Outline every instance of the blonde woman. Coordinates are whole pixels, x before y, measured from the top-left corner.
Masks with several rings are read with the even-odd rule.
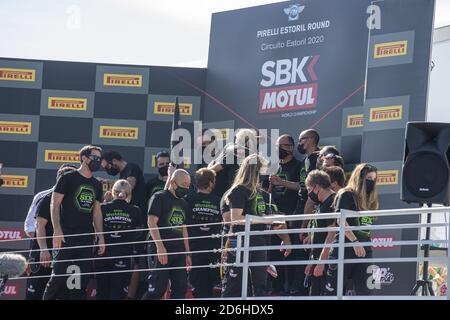
[[[120,271],[132,270],[132,256],[136,247],[127,243],[139,240],[139,232],[122,232],[129,230],[143,228],[140,208],[130,204],[132,193],[132,188],[128,181],[122,179],[114,183],[112,190],[113,201],[101,204],[101,209],[103,216],[103,226],[105,234],[105,242],[107,246],[104,256],[112,259],[100,259],[95,261],[95,266],[97,271]],[[127,294],[127,288],[131,276],[131,272],[122,272],[120,273],[104,273],[96,275],[97,283],[97,294],[96,298],[99,300],[121,300],[125,298]],[[128,258],[122,258],[125,256],[131,256]],[[120,244],[121,245],[112,245],[110,244]]]
[[[369,164],[359,164],[354,170],[348,182],[347,186],[339,190],[336,196],[334,205],[336,213],[344,209],[355,211],[361,211],[374,210],[378,209],[378,196],[376,184],[377,174],[377,168]],[[372,258],[372,247],[358,245],[359,242],[370,242],[370,231],[359,230],[355,231],[348,230],[345,235],[345,241],[355,243],[354,247],[349,247],[345,248],[345,259],[368,258]],[[368,276],[367,271],[368,263],[356,263],[352,264],[345,264],[344,273],[344,284],[348,283],[352,279],[356,295],[370,295],[371,293],[367,285],[367,280]],[[330,295],[335,295],[337,290],[337,265],[330,265],[327,276],[325,292]],[[360,216],[346,219],[346,224],[352,226],[367,226],[373,224],[373,217]],[[338,251],[335,247],[330,254],[330,259],[337,259],[338,255]],[[338,236],[334,240],[338,242]]]
[[[268,202],[268,193],[262,190],[259,177],[262,170],[266,163],[262,157],[256,154],[252,154],[244,159],[238,171],[231,187],[224,195],[225,202],[229,205],[231,213],[232,232],[243,232],[245,215],[254,215],[261,216],[270,213]],[[241,296],[242,274],[242,268],[233,266],[227,269],[225,276],[222,297],[237,297]],[[255,296],[262,296],[266,295],[266,266],[255,266],[249,268],[250,274],[252,294]],[[257,251],[250,251],[249,262],[260,262],[267,261],[267,253],[264,249]],[[251,237],[250,242],[251,247],[268,245],[267,235],[256,235]],[[269,226],[266,224],[253,224],[250,231],[260,231],[267,230]],[[230,252],[230,257],[227,257],[229,263],[235,259],[234,253]],[[230,247],[236,247],[236,238],[230,240]],[[289,238],[286,234],[283,238],[286,244],[290,244]]]

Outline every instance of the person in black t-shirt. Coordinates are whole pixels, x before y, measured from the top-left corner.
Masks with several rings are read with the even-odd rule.
[[[156,153],[156,166],[158,170],[158,176],[151,179],[147,182],[146,187],[146,203],[148,203],[149,199],[158,191],[164,190],[168,175],[168,170],[170,163],[170,153],[163,151]]]
[[[30,278],[27,283],[27,289],[26,300],[42,300],[43,294],[51,273],[51,263],[52,259],[50,251],[52,250],[52,241],[53,229],[51,221],[51,215],[50,210],[51,206],[52,188],[50,192],[40,199],[36,206],[36,211],[35,215],[36,223],[36,238],[32,239],[29,263],[31,271]],[[64,164],[58,169],[57,176],[56,182],[61,176],[68,172],[76,170],[76,166],[69,164]],[[42,276],[49,276],[47,277],[41,277]]]
[[[146,190],[145,181],[142,170],[137,164],[126,162],[118,152],[110,151],[103,154],[101,164],[107,173],[112,176],[119,174],[119,178],[127,180],[130,184],[132,188],[132,193],[131,204],[139,207],[142,215],[141,219],[146,225],[147,221],[146,213],[147,211]],[[132,276],[129,288],[129,298],[134,299],[136,297],[139,286],[139,281],[141,277],[139,272],[134,272]],[[133,262],[135,269],[139,269],[139,267],[145,268],[147,267],[145,258],[141,257],[133,260]],[[143,242],[138,251],[142,253],[146,251],[146,244]],[[140,240],[144,241],[146,238],[146,233],[142,231]]]
[[[108,247],[105,253],[104,257],[111,257],[111,259],[99,259],[95,260],[95,267],[97,272],[116,271],[126,271],[132,269],[132,261],[131,257],[136,251],[135,249],[136,245],[127,243],[139,241],[139,233],[128,230],[143,228],[140,209],[136,206],[130,204],[132,191],[131,186],[127,181],[122,179],[117,181],[112,188],[112,192],[113,200],[108,203],[103,203],[101,206],[105,236],[105,242]],[[96,275],[97,283],[97,300],[121,300],[125,298],[127,294],[127,288],[131,276],[131,272],[109,273],[101,273]]]
[[[260,156],[256,154],[252,154],[244,159],[239,169],[232,186],[224,195],[225,201],[229,204],[231,211],[232,232],[245,232],[244,226],[245,214],[262,216],[273,212],[268,206],[268,194],[262,190],[259,179],[260,174],[262,169],[265,164],[265,160]],[[242,284],[242,267],[232,267],[227,268],[223,285],[222,297],[237,297],[241,296]],[[252,289],[250,294],[256,296],[264,296],[267,294],[266,285],[267,278],[266,270],[267,266],[255,266],[249,267],[251,284],[248,288]],[[267,262],[267,254],[265,250],[249,251],[249,262]],[[250,237],[250,247],[267,245],[267,235],[255,235]],[[252,231],[260,231],[267,230],[268,224],[253,223],[250,229]],[[235,252],[227,252],[227,263],[233,263],[236,258]],[[230,248],[236,248],[236,236],[230,239]],[[289,236],[284,237],[285,244],[290,245]]]
[[[145,182],[142,170],[139,166],[133,163],[126,162],[118,152],[110,151],[103,154],[101,162],[102,166],[109,175],[114,176],[118,174],[120,179],[124,179],[128,181],[132,187],[132,198],[130,203],[139,207],[144,214],[147,208],[146,199],[146,193]]]
[[[286,214],[290,215],[294,213],[297,205],[298,197],[301,162],[294,158],[294,139],[289,135],[281,135],[277,141],[277,145],[280,162],[277,174],[269,177],[270,183],[269,190],[272,194],[273,201],[277,205],[280,212]],[[293,275],[296,271],[296,266],[280,266],[276,266],[278,276],[272,280],[273,289],[273,293],[278,294],[283,294],[286,290],[287,274]],[[269,253],[269,259],[272,261],[283,261],[283,253],[278,250],[271,250]],[[280,237],[276,235],[271,235],[271,245],[280,245]],[[289,234],[292,243],[299,243],[298,234]],[[287,259],[294,259],[298,250],[295,250]],[[292,223],[288,223],[288,227],[292,227]]]
[[[216,172],[216,184],[213,193],[221,197],[229,189],[233,182],[240,164],[246,156],[257,152],[258,144],[258,136],[255,130],[251,129],[240,129],[236,135],[234,143],[225,146],[224,150],[220,153],[218,157],[208,165],[208,168]]]
[[[215,178],[215,173],[211,169],[203,168],[197,171],[195,175],[195,180],[197,188],[197,192],[186,197],[189,208],[187,220],[190,248],[192,252],[192,266],[194,267],[189,274],[189,279],[193,289],[193,294],[195,298],[209,298],[213,297],[213,289],[218,279],[218,270],[208,265],[217,263],[218,255],[212,251],[220,248],[220,238],[211,236],[220,234],[222,218],[220,210],[220,197],[211,193],[214,188]],[[202,252],[196,253],[196,251],[210,251],[208,252]],[[204,266],[206,267],[194,268],[198,266]],[[195,237],[204,237],[197,239]]]
[[[335,194],[331,187],[330,177],[325,172],[318,170],[314,170],[309,173],[305,183],[309,197],[318,207],[316,214],[329,213],[334,212],[333,204],[334,202]],[[316,265],[307,265],[305,272],[306,276],[310,277],[311,281],[310,296],[320,296],[324,294],[325,281],[325,277],[322,269],[321,273],[315,271]],[[326,242],[326,238],[334,236],[334,232],[317,231],[312,234],[312,244],[323,244]],[[325,228],[334,226],[334,219],[316,219],[313,223],[313,228]],[[321,256],[323,249],[321,248],[313,248],[309,260],[325,260]],[[320,265],[318,269],[321,269],[323,265]]]
[[[168,182],[169,186],[168,190],[159,191],[153,195],[149,202],[148,219],[148,223],[153,241],[156,248],[157,259],[153,259],[152,271],[149,278],[149,283],[148,290],[142,299],[149,300],[161,299],[167,288],[169,280],[171,284],[171,298],[176,299],[184,299],[187,287],[187,274],[185,268],[189,271],[192,264],[190,250],[188,232],[186,226],[186,221],[188,210],[188,204],[183,198],[188,194],[190,185],[190,177],[188,172],[182,169],[178,169],[173,172]]]
[[[339,212],[343,209],[355,211],[365,211],[378,209],[378,197],[376,185],[377,172],[377,168],[369,164],[364,163],[359,165],[354,169],[346,187],[341,189],[337,194],[335,201],[335,211]],[[353,231],[349,230],[345,232],[345,242],[355,243],[353,247],[345,247],[344,254],[345,259],[372,258],[372,246],[363,246],[357,244],[360,242],[370,242],[370,231],[364,230]],[[370,295],[371,291],[367,285],[368,276],[367,271],[368,263],[358,263],[350,264],[346,263],[344,269],[344,283],[353,280],[354,290],[356,295]],[[325,291],[328,295],[337,295],[337,265],[333,264],[328,267]],[[355,226],[367,226],[372,225],[374,221],[373,217],[363,216],[346,218],[346,225]],[[338,259],[338,252],[337,248],[333,248],[330,253],[330,259]],[[338,242],[339,237],[337,235],[334,242]]]
[[[295,212],[297,214],[312,214],[314,210],[314,204],[309,198],[305,183],[306,178],[309,172],[316,169],[318,154],[318,145],[320,137],[317,131],[313,129],[308,129],[301,132],[298,138],[297,150],[304,158],[301,165],[299,183],[299,189],[297,205]],[[309,295],[309,288],[305,284],[305,265],[299,265],[288,268],[288,281],[290,285],[290,295],[299,295],[304,296]],[[294,253],[289,257],[293,260],[307,260],[309,256],[308,250],[304,249],[294,250]],[[307,219],[302,221],[293,221],[288,225],[292,228],[307,228],[309,222]],[[308,238],[306,233],[302,233],[293,239],[292,238],[294,244],[307,244]]]
[[[89,272],[91,268],[91,263],[88,259],[93,257],[92,247],[94,226],[98,241],[98,254],[102,255],[105,251],[103,232],[103,224],[100,203],[102,199],[102,184],[91,174],[100,168],[101,148],[93,146],[85,146],[80,151],[81,167],[77,170],[63,175],[56,184],[51,201],[51,218],[54,230],[53,239],[53,251],[54,259],[53,272],[44,293],[44,300],[59,298],[62,290],[67,287],[70,298],[85,299],[88,277],[82,276],[72,283],[66,282],[68,277],[58,276],[64,274]],[[68,263],[67,260],[76,260]],[[71,248],[77,246],[82,248]],[[86,233],[86,235],[77,235]]]

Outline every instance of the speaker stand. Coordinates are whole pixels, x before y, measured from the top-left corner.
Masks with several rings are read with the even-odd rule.
[[[428,279],[428,275],[429,261],[424,261],[423,266],[422,279],[418,279],[410,295],[417,295],[420,289],[422,289],[422,296],[434,296],[434,292],[432,286],[432,282]],[[430,246],[428,243],[424,245],[424,258],[428,258],[430,251]],[[430,228],[428,225],[426,228],[426,233],[425,240],[428,241],[430,240]],[[427,213],[427,224],[431,224],[431,213]],[[428,202],[427,207],[429,208],[433,205]],[[423,204],[420,204],[420,207],[423,207]]]

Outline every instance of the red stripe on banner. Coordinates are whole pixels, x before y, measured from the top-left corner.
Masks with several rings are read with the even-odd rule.
[[[362,89],[364,88],[364,84],[363,84],[339,102],[334,106],[326,113],[313,124],[309,127],[312,128],[316,127],[321,121],[322,121],[327,117],[334,111],[349,99],[357,93]]]

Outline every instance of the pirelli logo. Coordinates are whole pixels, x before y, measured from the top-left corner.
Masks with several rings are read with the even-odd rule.
[[[100,126],[99,132],[100,130],[99,137],[102,138],[125,139],[133,140],[137,140],[139,137],[139,128],[135,127],[127,127],[105,126]]]
[[[45,150],[45,162],[60,163],[79,163],[79,152],[77,151],[52,150],[51,150]]]
[[[191,166],[191,164],[188,158],[186,156],[183,161],[184,167],[185,169],[189,169]],[[152,155],[152,157],[151,164],[153,168],[156,168],[156,155]]]
[[[398,105],[394,106],[390,106],[382,107],[370,108],[370,114],[369,121],[372,122],[377,122],[395,120],[400,120],[402,119],[403,111],[403,106],[401,105]]]
[[[111,191],[113,186],[116,181],[116,180],[113,181],[109,180],[106,180],[102,181],[102,186],[103,192]]]
[[[398,180],[399,172],[398,170],[386,170],[382,171],[378,171],[377,176],[377,184],[380,185],[393,185],[398,184]]]
[[[363,127],[364,114],[354,114],[352,115],[348,115],[347,118],[347,128],[356,128]]]
[[[4,179],[4,185],[3,183],[2,187],[9,188],[17,188],[24,189],[28,187],[28,176],[16,175],[2,175],[3,181]]]
[[[32,131],[32,123],[30,122],[16,122],[4,121],[0,121],[0,134],[13,134],[30,135]]]
[[[402,56],[407,54],[408,41],[406,40],[401,40],[403,41],[399,41],[383,43],[375,44],[374,57],[374,59],[378,59],[382,58],[391,57]]]
[[[48,100],[48,109],[59,110],[67,110],[82,111],[86,111],[87,109],[87,99],[85,98],[79,98],[57,97],[49,97]]]
[[[154,105],[154,114],[174,115],[175,106],[175,103],[171,102],[155,102]],[[192,113],[193,105],[188,103],[180,103],[179,105],[180,115],[190,116]]]
[[[110,86],[131,87],[142,87],[142,80],[143,76],[141,75],[116,74],[106,73],[105,72],[103,79],[103,85],[106,86]]]
[[[210,133],[210,135],[214,135],[215,139],[220,141],[229,139],[228,138],[230,133],[230,129],[226,128],[219,129],[216,128],[212,129],[208,129],[208,130]]]
[[[33,82],[36,80],[36,70],[32,69],[22,69],[8,68],[4,68],[0,67],[0,80],[12,81]]]

